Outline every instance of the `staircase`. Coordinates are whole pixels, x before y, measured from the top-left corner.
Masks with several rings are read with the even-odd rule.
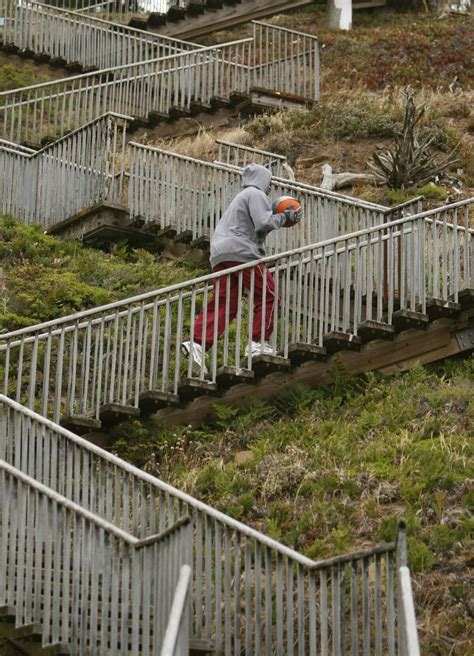
[[[416,632],[410,583],[406,565],[405,526],[400,525],[397,542],[315,562],[128,464],[2,395],[0,399],[0,485],[3,493],[0,520],[0,630],[22,640],[37,638],[36,654],[131,654],[240,653],[321,654],[360,650],[365,653],[416,654],[406,643]]]
[[[260,394],[265,398],[297,380],[319,385],[327,368],[327,360],[346,351],[343,361],[354,370],[381,369],[419,359],[426,362],[471,349],[474,287],[472,213],[474,198],[435,209],[396,219],[267,257],[263,261],[273,272],[281,304],[273,314],[273,355],[242,356],[252,334],[253,304],[247,302],[240,282],[236,321],[206,355],[209,374],[193,375],[190,361],[180,353],[180,342],[193,339],[194,322],[199,307],[208,305],[213,289],[228,284],[228,272],[208,275],[119,302],[2,335],[0,343],[0,358],[4,371],[4,393],[79,432],[98,431],[126,419],[161,410],[168,421],[185,420],[202,421],[219,396],[225,402],[247,393]],[[251,263],[234,268],[233,275],[240,280]]]
[[[216,402],[233,403],[249,395],[269,398],[286,385],[327,383],[335,359],[351,372],[405,368],[417,359],[426,362],[474,350],[474,232],[472,225],[473,198],[423,212],[419,200],[392,210],[275,176],[271,192],[301,197],[307,219],[298,230],[276,232],[264,262],[272,271],[281,303],[273,310],[272,354],[244,355],[252,335],[254,282],[250,284],[249,301],[243,291],[243,276],[254,262],[0,336],[3,393],[0,397],[0,631],[32,654],[260,654],[335,655],[363,653],[417,656],[419,651],[403,524],[396,542],[315,562],[117,458],[91,442],[119,422],[153,413],[168,423],[198,424],[211,415]],[[254,22],[252,38],[206,48],[118,26],[90,16],[86,1],[72,13],[32,1],[23,6],[1,5],[7,19],[3,43],[9,49],[81,70],[82,75],[1,94],[0,186],[2,209],[53,232],[72,230],[85,218],[94,221],[90,210],[109,203],[109,209],[126,217],[126,230],[202,247],[209,240],[220,212],[238,186],[245,157],[275,159],[273,155],[226,144],[213,164],[127,141],[126,130],[250,101],[276,107],[283,101],[300,105],[318,100],[318,40],[289,30]],[[205,354],[209,373],[195,372],[179,345],[193,337],[196,312],[210,303],[211,295],[229,284],[229,272],[238,280],[236,320]],[[193,7],[162,4],[160,10],[176,18]],[[104,2],[97,7],[129,15],[129,5]],[[156,212],[157,191],[167,211]]]
[[[33,0],[26,3],[9,3],[2,0],[0,6],[5,25],[0,33],[0,44],[5,51],[18,54],[25,58],[31,58],[40,63],[48,63],[54,66],[67,68],[72,73],[90,72],[150,60],[199,48],[196,44],[148,32],[98,18],[92,14],[77,13],[66,9],[61,9]]]
[[[267,46],[286,32],[283,28],[255,23],[253,37],[211,47],[198,47],[135,63],[130,63],[15,90],[0,93],[0,121],[3,139],[36,149],[61,137],[107,112],[114,112],[132,117],[134,127],[156,125],[162,122],[239,105],[253,103],[269,107],[293,106],[300,107],[317,100],[319,96],[319,64],[317,39],[304,35],[296,36],[290,53],[282,44],[280,48]]]
[[[313,0],[276,0],[272,3],[267,0],[141,0],[131,3],[123,3],[116,0],[103,0],[97,3],[89,0],[79,0],[75,3],[75,14],[82,16],[98,16],[103,19],[113,15],[114,21],[144,30],[156,30],[163,34],[174,36],[182,34],[204,35],[220,29],[226,29],[250,20],[262,18],[309,5]],[[68,10],[71,5],[63,0],[51,0],[44,5]]]
[[[313,0],[275,0],[271,3],[267,0],[208,0],[200,5],[205,11],[189,10],[182,20],[174,21],[167,20],[164,25],[155,28],[149,18],[146,22],[136,22],[135,24],[151,29],[159,30],[160,34],[186,39],[194,39],[216,31],[229,29],[251,20],[256,20],[283,13],[310,5]]]
[[[0,181],[1,210],[27,223],[41,224],[48,233],[70,239],[80,239],[95,246],[126,238],[129,242],[158,250],[167,247],[206,249],[223,210],[240,189],[242,166],[251,160],[270,164],[277,175],[284,172],[285,159],[275,154],[227,143],[216,143],[216,155],[225,161],[206,162],[127,140],[127,128],[134,120],[129,117],[110,112],[37,151],[0,139],[0,163],[6,175]],[[412,213],[421,210],[421,199],[416,199],[397,209],[389,208],[275,176],[272,182],[272,196],[291,195],[298,197],[307,216],[314,217],[297,229],[272,232],[267,241],[267,253],[275,254],[390,220],[397,212]]]

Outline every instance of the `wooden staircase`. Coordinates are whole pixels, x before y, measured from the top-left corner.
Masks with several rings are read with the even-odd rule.
[[[0,404],[0,481],[3,490],[0,523],[0,635],[8,639],[7,648],[28,656],[87,654],[100,656],[165,655],[162,649],[170,636],[177,649],[165,652],[179,656],[232,656],[236,651],[247,656],[276,649],[299,656],[318,652],[319,642],[328,653],[347,650],[355,644],[368,654],[376,642],[378,653],[416,654],[402,649],[402,641],[417,636],[411,589],[400,590],[410,582],[406,562],[406,528],[401,522],[396,542],[385,543],[316,562],[134,467],[1,395]]]
[[[54,420],[81,434],[106,432],[117,423],[155,413],[157,422],[198,424],[211,416],[215,403],[238,404],[251,395],[266,399],[298,381],[312,386],[329,382],[334,361],[355,373],[372,370],[388,373],[406,368],[417,361],[424,363],[473,351],[474,272],[471,267],[474,238],[469,216],[474,204],[474,198],[435,209],[383,222],[361,230],[275,254],[262,260],[273,272],[282,301],[273,315],[272,355],[243,355],[252,333],[253,310],[241,286],[236,321],[206,354],[209,375],[194,373],[190,361],[181,352],[180,343],[192,339],[194,321],[200,307],[208,305],[215,285],[226,284],[227,273],[211,274],[113,304],[3,335],[0,342],[0,358],[5,370],[4,386],[52,415]],[[236,266],[233,274],[238,280],[253,263]],[[62,390],[59,403],[56,390]],[[19,361],[19,372],[12,367]]]
[[[231,28],[243,23],[300,8],[312,4],[313,0],[275,0],[271,3],[267,0],[208,0],[195,2],[191,0],[186,9],[182,8],[172,7],[167,14],[154,14],[130,19],[129,25],[141,29],[155,31],[160,34],[182,39],[193,39],[213,32]]]
[[[9,648],[9,656],[70,656],[73,652],[68,644],[57,643],[43,646],[43,630],[40,624],[30,624],[18,627],[15,626],[15,608],[10,606],[2,606],[0,610],[0,641],[4,639],[4,646],[0,648],[0,655],[3,656],[3,650]],[[214,642],[210,640],[193,639],[189,641],[189,656],[213,656],[215,652]],[[119,642],[120,654],[124,656],[131,655],[135,653],[131,644],[123,648]],[[134,624],[130,615],[130,633]],[[109,651],[110,656],[115,656],[116,652]],[[99,630],[101,624],[99,619]]]
[[[440,299],[429,299],[426,314],[405,310],[395,311],[392,323],[365,321],[359,325],[357,338],[351,333],[334,331],[325,335],[323,348],[314,344],[299,343],[289,344],[287,357],[262,355],[254,357],[251,370],[227,366],[218,367],[215,383],[187,378],[180,379],[177,395],[172,392],[150,391],[141,393],[138,408],[133,405],[107,404],[102,407],[99,420],[88,420],[73,416],[62,418],[61,425],[101,446],[111,447],[113,443],[113,428],[119,423],[131,419],[153,415],[153,421],[159,425],[189,425],[195,428],[218,417],[218,405],[243,406],[251,399],[269,400],[280,393],[282,389],[301,383],[311,388],[333,383],[332,374],[335,366],[355,375],[371,371],[389,375],[406,370],[416,363],[427,364],[450,357],[470,355],[474,350],[474,288],[460,291],[460,303],[444,302]]]

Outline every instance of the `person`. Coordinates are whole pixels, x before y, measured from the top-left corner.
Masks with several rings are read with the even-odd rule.
[[[242,175],[243,189],[238,193],[220,219],[211,240],[210,259],[213,274],[245,263],[260,259],[265,256],[264,245],[265,238],[271,231],[281,228],[287,220],[297,224],[302,218],[302,209],[288,209],[283,213],[273,213],[268,197],[272,174],[268,168],[257,164],[249,164],[244,169]],[[239,298],[239,275],[235,273],[230,275],[230,285],[227,284],[227,277],[220,278],[218,305],[216,315],[215,292],[207,306],[205,326],[204,324],[204,307],[195,321],[193,342],[186,341],[181,344],[182,352],[192,358],[192,374],[199,376],[202,370],[206,375],[207,369],[203,361],[203,343],[208,351],[214,343],[215,324],[217,320],[217,335],[221,334],[226,326],[226,319],[233,320],[237,314]],[[273,354],[273,349],[268,342],[273,332],[273,315],[275,303],[275,284],[271,274],[264,264],[260,263],[242,271],[242,279],[243,289],[248,291],[251,285],[252,271],[254,271],[254,286],[253,299],[254,307],[251,345],[246,347],[245,355],[266,354]],[[261,344],[262,324],[262,313],[264,313],[264,340]],[[228,313],[226,308],[227,291],[230,295]],[[263,292],[266,286],[265,307],[263,307]]]

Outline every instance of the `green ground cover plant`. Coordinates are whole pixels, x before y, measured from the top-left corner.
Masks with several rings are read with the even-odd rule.
[[[468,359],[448,361],[431,367],[416,366],[407,373],[386,379],[372,372],[356,379],[335,368],[333,385],[312,390],[303,386],[287,389],[269,403],[256,401],[244,410],[221,406],[215,424],[199,429],[166,427],[155,422],[131,422],[116,429],[114,452],[135,464],[311,557],[326,557],[378,541],[394,539],[398,517],[405,517],[408,524],[410,565],[415,575],[415,589],[422,640],[427,654],[468,654],[473,637],[469,566],[474,524],[472,515],[473,507],[474,361]]]
[[[185,259],[177,261],[165,259],[141,249],[132,249],[120,243],[109,253],[85,247],[79,242],[61,241],[44,234],[40,227],[24,225],[9,218],[0,218],[0,327],[2,331],[11,330],[76,312],[179,282],[205,273],[207,268],[194,265]]]

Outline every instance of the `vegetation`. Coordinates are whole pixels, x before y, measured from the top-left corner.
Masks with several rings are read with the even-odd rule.
[[[426,101],[426,112],[421,122],[422,137],[431,136],[434,155],[441,159],[459,143],[459,160],[438,183],[444,190],[446,198],[457,199],[474,194],[474,158],[472,145],[474,96],[472,91],[474,74],[470,55],[474,29],[474,18],[470,16],[448,15],[442,18],[437,14],[424,11],[405,11],[385,9],[373,12],[354,12],[352,32],[340,32],[327,29],[324,6],[312,5],[288,14],[273,17],[269,22],[317,35],[320,43],[321,75],[321,101],[311,110],[260,118],[245,125],[252,144],[286,154],[298,178],[317,185],[322,181],[321,165],[328,162],[335,172],[346,171],[360,172],[367,170],[367,161],[374,152],[384,152],[402,125],[403,117],[402,91],[408,86],[416,90],[420,101]],[[388,186],[360,185],[348,192],[371,201],[387,203]],[[217,39],[223,41],[251,35],[251,26],[242,26],[202,40],[207,44]],[[409,188],[406,193],[411,197],[418,195],[418,188]]]
[[[429,133],[423,136],[419,125],[427,109],[424,104],[419,105],[415,104],[415,92],[409,88],[404,94],[405,102],[405,113],[402,128],[396,132],[393,147],[384,153],[374,153],[369,165],[374,172],[377,179],[392,189],[404,189],[408,187],[413,187],[417,184],[427,184],[449,167],[458,161],[454,154],[456,149],[439,162],[432,154],[432,145],[437,135]]]
[[[438,656],[471,654],[474,643],[472,585],[468,568],[472,542],[474,497],[473,492],[474,368],[472,359],[445,362],[428,368],[416,366],[409,373],[386,379],[372,373],[357,379],[334,367],[334,385],[311,390],[301,386],[283,391],[271,403],[255,402],[242,409],[220,406],[216,423],[198,429],[165,427],[154,420],[130,422],[115,428],[115,453],[314,558],[392,538],[399,515],[408,520],[410,556],[424,653]],[[345,34],[327,30],[322,8],[314,5],[292,14],[272,18],[275,23],[317,34],[321,44],[322,100],[313,109],[259,116],[226,132],[229,138],[286,154],[299,179],[319,184],[322,164],[329,162],[335,170],[363,171],[372,152],[384,152],[401,127],[404,118],[402,89],[409,84],[428,105],[420,123],[423,139],[430,131],[434,152],[441,158],[460,141],[460,163],[448,170],[448,178],[407,189],[363,187],[354,192],[370,200],[396,204],[420,193],[437,204],[447,199],[473,194],[474,180],[471,43],[474,19],[450,15],[442,20],[428,13],[398,12],[354,13],[354,31]],[[184,260],[164,260],[147,252],[118,245],[111,254],[46,237],[39,228],[24,226],[6,218],[0,220],[0,330],[9,330],[119,299],[204,273],[203,266]],[[0,91],[43,81],[32,67],[6,66],[0,67]],[[172,148],[210,159],[213,139],[207,134],[173,143]],[[219,35],[221,41],[248,35],[249,26]],[[215,42],[216,34],[205,41]]]
[[[49,76],[38,74],[36,67],[27,64],[19,65],[5,64],[0,66],[0,92],[12,89],[15,89],[45,82],[49,80]]]
[[[301,387],[284,390],[270,403],[255,401],[245,408],[219,407],[217,420],[212,426],[171,428],[157,424],[155,420],[130,422],[115,428],[115,453],[314,558],[393,538],[397,516],[408,518],[411,565],[415,573],[415,588],[422,637],[428,654],[469,654],[471,600],[467,565],[473,528],[472,461],[474,422],[474,366],[472,360],[446,362],[433,368],[416,367],[406,374],[384,379],[373,373],[354,379],[335,366],[333,373],[334,385],[313,390]],[[1,219],[2,304],[1,323],[4,330],[123,297],[189,277],[200,272],[181,261],[162,261],[146,252],[118,247],[115,253],[103,253],[45,236],[40,229]]]
[[[107,253],[85,247],[77,242],[64,242],[45,235],[38,226],[26,226],[7,218],[0,218],[0,329],[11,330],[44,321],[178,282],[205,273],[204,267],[200,268],[188,260],[161,260],[155,255],[140,249],[131,249],[124,245],[117,245],[113,252]]]
[[[255,402],[244,411],[220,406],[217,423],[197,430],[131,422],[115,429],[117,454],[315,559],[382,540],[394,539],[397,517],[404,516],[408,521],[410,565],[415,573],[415,588],[422,637],[428,654],[469,654],[471,600],[470,602],[468,566],[473,526],[472,468],[474,421],[474,364],[472,360],[448,362],[428,369],[418,365],[404,375],[384,379],[372,373],[360,378],[348,377],[342,371],[334,370],[335,385],[311,390],[304,387],[285,389],[271,403]]]

